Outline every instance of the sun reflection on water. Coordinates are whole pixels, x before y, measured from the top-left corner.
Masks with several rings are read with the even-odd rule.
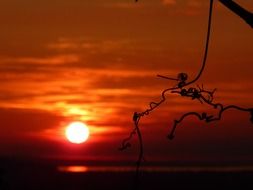
[[[95,172],[130,172],[135,171],[135,167],[133,166],[93,166],[75,165],[69,165],[67,166],[58,166],[57,169],[59,172],[74,173],[78,173]]]
[[[58,171],[62,172],[73,173],[83,173],[88,172],[88,167],[84,166],[81,166],[77,165],[75,166],[59,166],[57,167]]]
[[[188,172],[192,173],[199,172],[243,172],[248,171],[252,172],[253,170],[253,166],[223,166],[219,167],[201,166],[189,166],[185,167],[175,166],[146,166],[142,167],[142,172],[153,172],[157,173],[163,172],[167,173]],[[115,173],[124,172],[135,172],[136,168],[133,166],[95,166],[75,165],[70,165],[66,166],[58,166],[57,169],[59,172],[70,173],[79,173],[96,172],[100,172],[98,173],[105,172],[117,172]]]

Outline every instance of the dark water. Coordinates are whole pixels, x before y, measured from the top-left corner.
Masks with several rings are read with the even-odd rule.
[[[85,190],[114,189],[121,189],[125,190],[136,189],[134,167],[108,164],[98,165],[81,165],[79,162],[77,166],[72,163],[58,162],[48,163],[50,162],[35,162],[5,161],[7,160],[1,162],[0,167],[0,189],[3,190],[52,190]],[[147,166],[142,168],[138,189],[155,189],[232,189],[253,189],[253,168],[248,166],[238,167],[195,167],[155,166]]]

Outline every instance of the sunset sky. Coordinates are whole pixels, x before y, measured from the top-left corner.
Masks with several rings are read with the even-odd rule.
[[[133,129],[132,112],[146,110],[150,101],[159,101],[161,90],[174,86],[173,82],[156,77],[157,74],[174,77],[181,72],[187,73],[192,80],[201,66],[203,55],[207,24],[209,1],[197,0],[141,0],[137,3],[132,0],[35,0],[2,0],[0,8],[0,146],[0,155],[16,157],[39,157],[67,159],[77,158],[101,160],[124,159],[134,160],[137,156],[138,141],[135,137],[132,142],[133,147],[123,152],[118,151],[121,142]],[[250,115],[233,110],[226,112],[221,122],[206,124],[194,118],[188,118],[179,126],[174,141],[169,141],[166,137],[175,120],[188,111],[204,111],[215,114],[215,110],[190,99],[173,94],[168,94],[166,102],[148,116],[141,119],[140,126],[143,133],[145,156],[147,160],[178,160],[223,161],[253,161],[253,125],[249,122]],[[205,88],[210,90],[217,88],[214,101],[226,104],[235,104],[244,107],[253,107],[253,72],[253,30],[241,19],[217,1],[215,1],[210,46],[206,69],[197,84],[204,84]],[[81,121],[89,125],[91,135],[88,141],[80,145],[74,145],[67,141],[63,131],[71,121]],[[243,7],[253,12],[253,0],[237,0]]]

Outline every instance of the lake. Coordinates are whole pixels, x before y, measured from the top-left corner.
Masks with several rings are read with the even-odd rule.
[[[1,161],[0,168],[1,181],[0,186],[0,190],[16,190],[20,189],[25,190],[79,190],[119,189],[128,190],[137,188],[135,181],[135,169],[134,165],[125,164],[118,162],[104,162],[100,163],[92,162],[85,162],[81,161],[77,162],[71,161],[58,161],[38,160],[34,161],[22,160],[7,160],[5,159]],[[199,166],[183,165],[177,166],[168,164],[164,165],[155,164],[153,165],[146,165],[142,167],[140,172],[138,189],[148,190],[151,189],[226,189],[230,188],[241,189],[253,189],[253,167],[248,165],[232,166],[227,165],[219,166]]]

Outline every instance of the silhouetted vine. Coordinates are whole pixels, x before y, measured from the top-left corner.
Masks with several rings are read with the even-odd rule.
[[[173,139],[175,135],[174,134],[177,127],[186,117],[191,116],[196,116],[199,120],[203,120],[208,123],[216,121],[221,120],[222,116],[224,112],[230,109],[236,109],[240,111],[247,112],[249,112],[251,116],[250,120],[253,124],[253,108],[244,108],[234,105],[224,106],[223,104],[219,103],[213,103],[215,89],[212,91],[208,91],[203,89],[203,85],[201,89],[198,85],[198,88],[191,88],[187,89],[183,88],[178,91],[171,91],[171,93],[176,93],[182,95],[180,96],[190,97],[194,100],[195,99],[199,100],[200,103],[205,103],[214,108],[215,109],[219,109],[217,118],[213,115],[208,115],[208,114],[204,112],[200,114],[201,113],[193,112],[189,112],[181,116],[180,119],[174,121],[174,124],[172,129],[168,136],[169,139]]]
[[[194,84],[198,81],[202,74],[205,68],[208,54],[209,45],[211,29],[212,18],[213,8],[213,0],[210,0],[209,13],[208,20],[207,35],[206,37],[204,54],[201,67],[198,73],[194,79],[188,82],[188,75],[185,73],[179,73],[176,78],[167,77],[167,76],[158,75],[156,76],[168,80],[176,81],[176,86],[163,90],[161,94],[161,98],[159,102],[150,102],[148,107],[145,111],[141,112],[135,112],[133,115],[134,128],[130,134],[129,137],[123,140],[121,145],[120,150],[125,150],[131,146],[130,142],[135,134],[137,134],[139,143],[139,155],[137,160],[136,175],[138,181],[138,176],[141,163],[144,159],[143,152],[143,144],[141,132],[139,126],[140,119],[150,113],[166,101],[166,94],[168,93],[181,95],[183,97],[187,97],[193,100],[198,100],[202,104],[206,104],[211,107],[218,110],[218,116],[209,115],[205,112],[201,113],[193,112],[188,112],[182,115],[179,119],[175,120],[171,130],[167,137],[172,140],[175,136],[175,132],[177,127],[184,119],[188,117],[193,116],[208,123],[216,121],[221,120],[222,116],[224,112],[230,109],[235,109],[241,111],[250,113],[250,120],[253,124],[253,108],[243,108],[235,105],[231,105],[225,106],[220,103],[214,103],[214,94],[217,90],[215,89],[211,91],[205,90],[203,85],[194,85],[197,87],[190,87],[190,85]],[[235,4],[241,9],[234,12],[244,19],[248,23],[253,23],[252,20],[252,14],[247,12],[246,10],[242,8],[234,2],[228,2],[224,0],[218,0],[232,10],[235,9]],[[251,17],[241,16],[245,14],[251,15]]]
[[[168,92],[173,92],[174,94],[174,90],[180,89],[191,84],[195,82],[199,79],[203,72],[205,67],[208,53],[209,42],[210,36],[211,26],[213,7],[213,0],[210,0],[210,4],[208,20],[208,24],[207,35],[206,39],[204,57],[202,63],[202,65],[199,71],[197,76],[191,81],[187,83],[188,75],[185,73],[179,73],[177,77],[178,78],[170,78],[165,76],[159,75],[157,75],[157,76],[165,79],[177,81],[177,83],[175,87],[169,88],[164,90],[161,94],[161,100],[158,102],[150,102],[149,107],[149,108],[144,111],[139,113],[135,112],[133,116],[134,126],[134,128],[130,134],[129,138],[124,139],[120,148],[118,149],[123,150],[131,146],[130,142],[133,136],[137,133],[140,146],[140,151],[139,156],[137,162],[137,171],[138,173],[141,163],[141,162],[144,158],[143,157],[143,144],[142,139],[141,132],[139,128],[139,122],[141,118],[142,117],[149,114],[151,112],[163,103],[166,99],[165,94]]]

